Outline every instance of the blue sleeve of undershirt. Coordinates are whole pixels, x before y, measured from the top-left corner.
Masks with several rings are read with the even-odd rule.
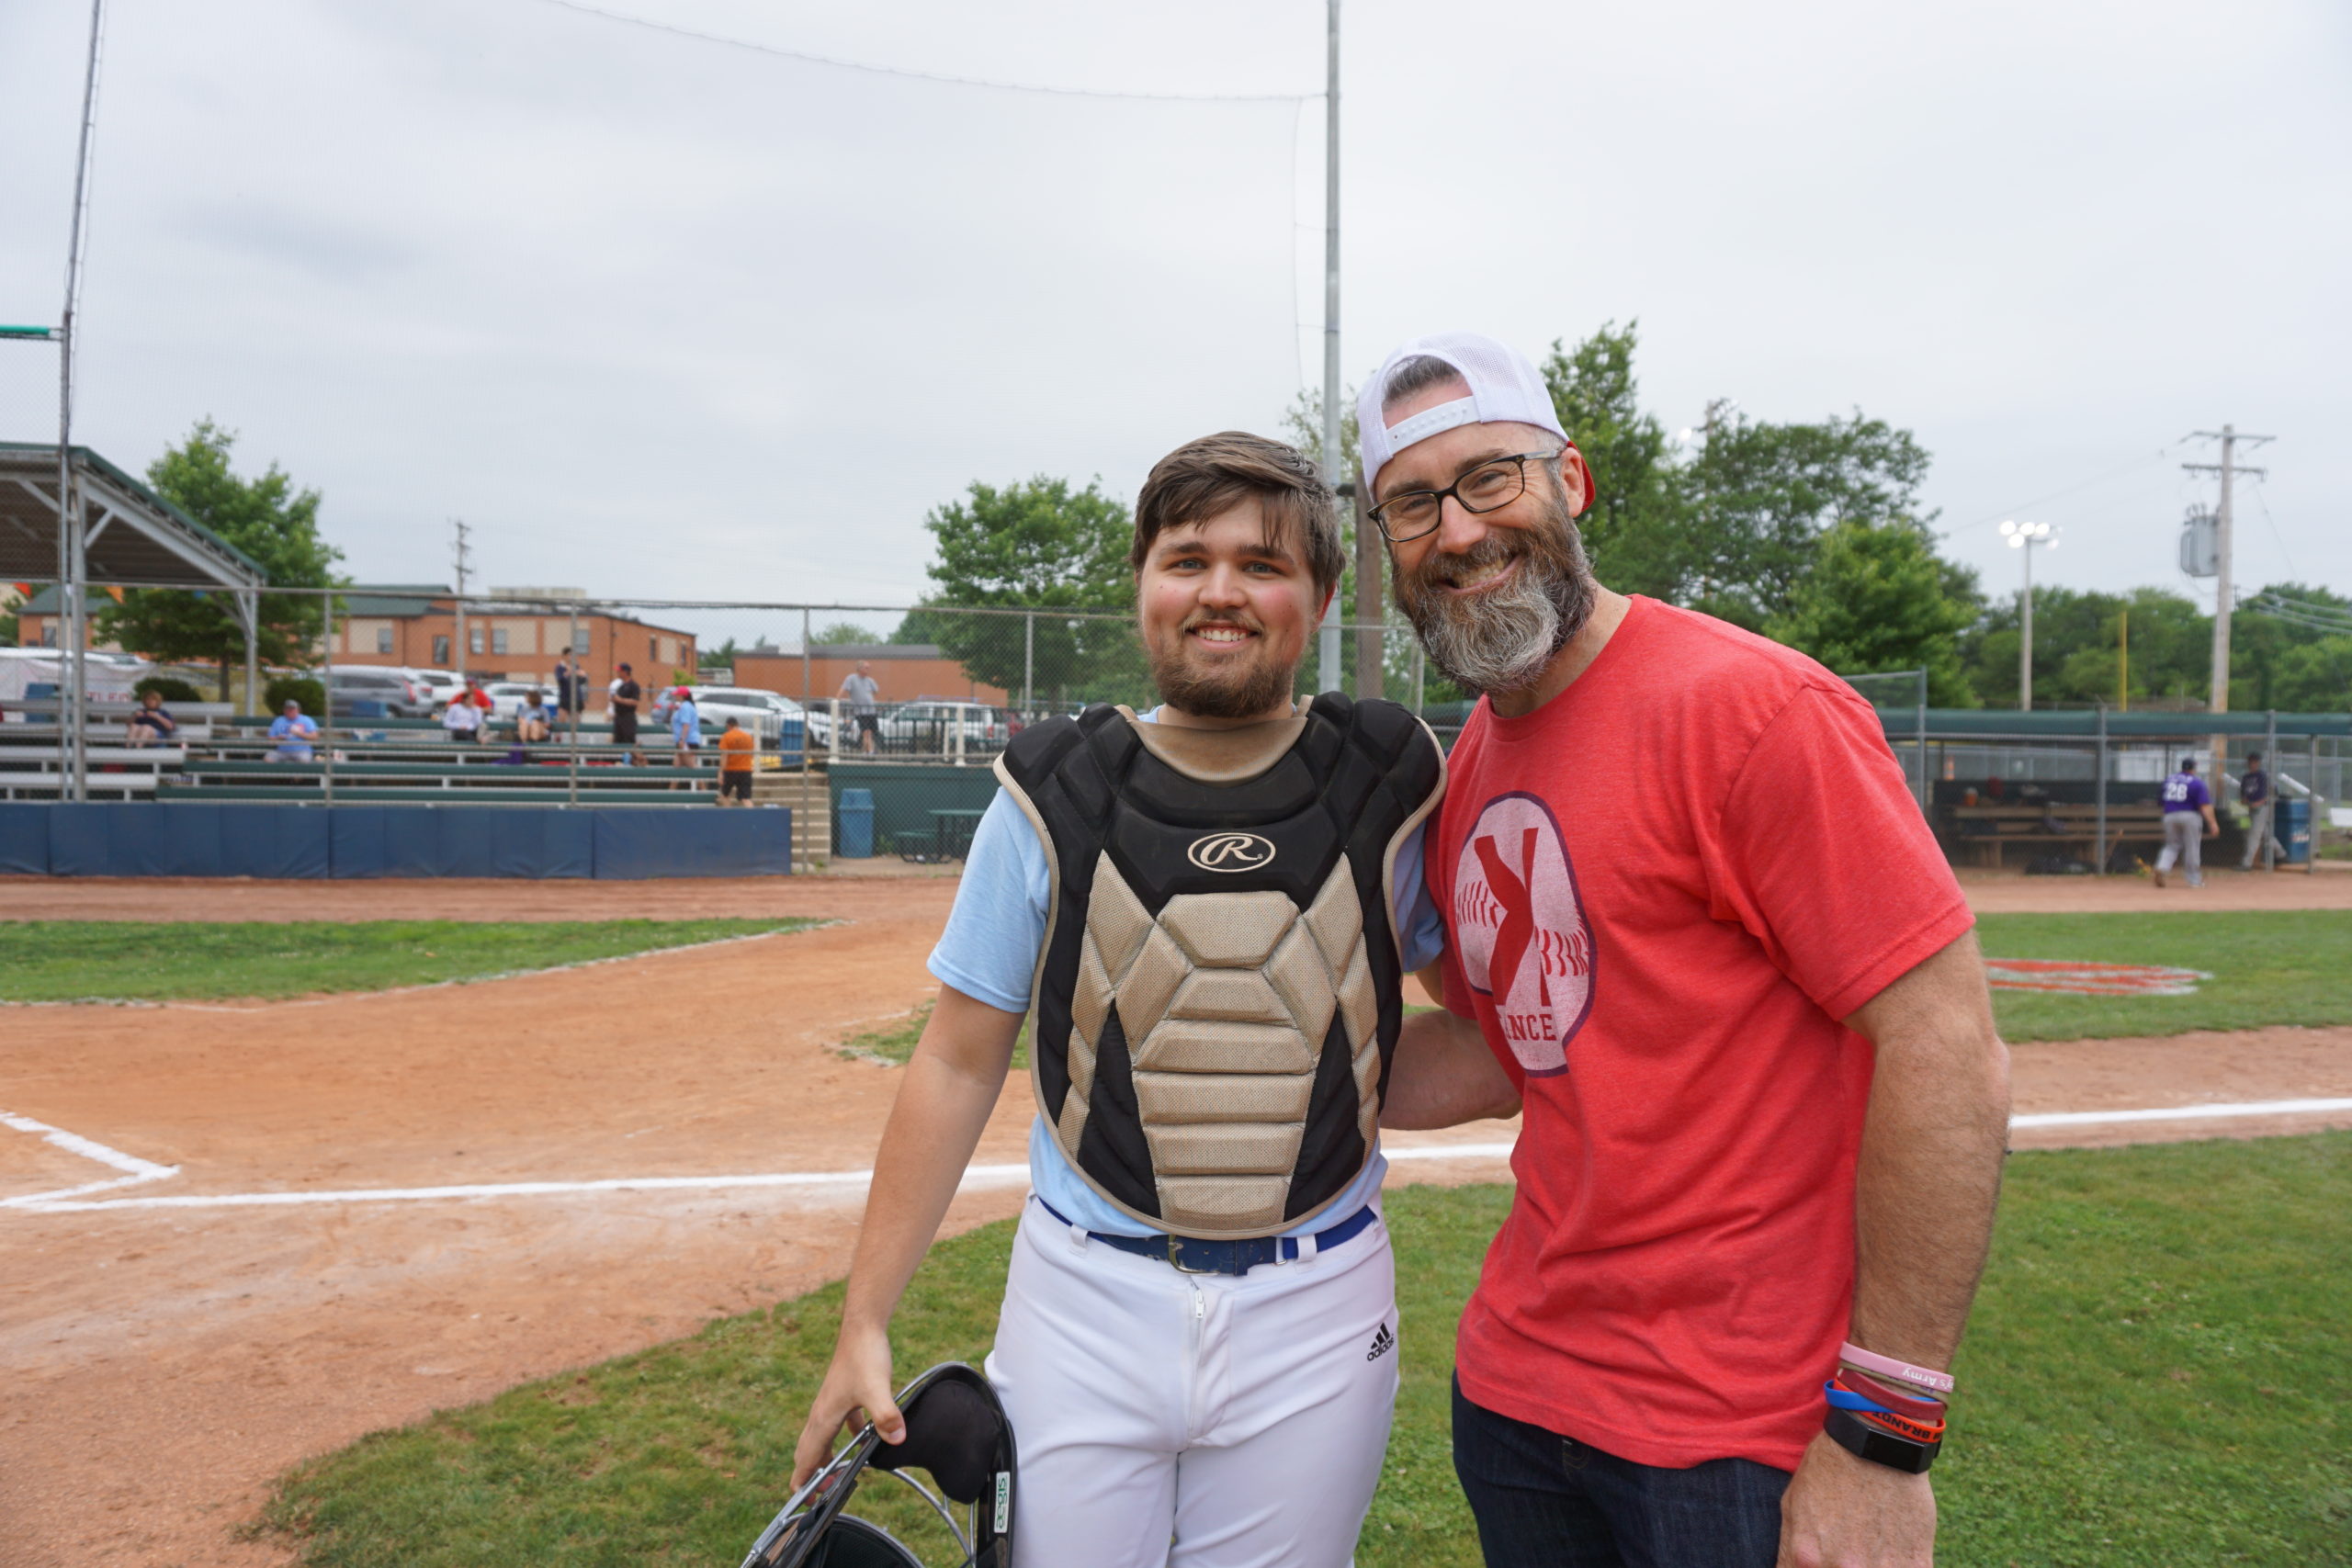
[[[1417,972],[1441,958],[1445,945],[1442,921],[1428,890],[1424,872],[1424,842],[1426,821],[1416,826],[1398,850],[1394,865],[1393,895],[1402,967],[1408,974]]]
[[[1010,1012],[1027,1012],[1036,961],[1044,941],[1051,882],[1044,848],[1033,825],[1012,796],[1001,787],[974,833],[948,922],[928,962],[929,970],[938,980],[988,1005]]]

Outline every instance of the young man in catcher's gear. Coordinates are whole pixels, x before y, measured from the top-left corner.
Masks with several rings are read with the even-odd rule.
[[[1014,1567],[1340,1568],[1348,1562],[1379,1472],[1396,1387],[1393,1261],[1379,1214],[1378,1112],[1401,1020],[1400,977],[1440,955],[1442,928],[1422,886],[1419,828],[1443,793],[1442,754],[1425,727],[1396,705],[1328,694],[1294,705],[1296,666],[1339,579],[1342,558],[1332,495],[1298,452],[1263,438],[1229,432],[1188,444],[1158,464],[1138,496],[1133,552],[1139,629],[1164,705],[1140,716],[1107,705],[1024,729],[997,764],[1004,786],[976,834],[953,914],[930,966],[944,986],[886,1128],[845,1299],[842,1339],[797,1446],[795,1483],[820,1464],[846,1417],[862,1407],[888,1441],[899,1438],[887,1323],[944,1213],[997,1099],[1024,1017],[1034,1017],[1032,1175],[989,1374],[1009,1411],[1023,1459]]]

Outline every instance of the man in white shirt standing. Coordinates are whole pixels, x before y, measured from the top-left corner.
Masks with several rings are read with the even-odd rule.
[[[848,716],[856,725],[860,750],[870,755],[876,753],[878,738],[878,683],[872,675],[869,661],[859,660],[851,674],[845,677],[837,694],[849,704]]]
[[[1442,928],[1422,888],[1419,827],[1443,792],[1443,763],[1432,736],[1404,708],[1329,694],[1294,707],[1295,671],[1342,569],[1334,500],[1308,461],[1280,443],[1229,432],[1188,444],[1157,466],[1137,500],[1134,550],[1138,626],[1164,705],[1142,717],[1106,705],[1025,728],[998,764],[1003,788],[977,830],[953,914],[929,965],[943,986],[887,1125],[848,1285],[841,1338],[796,1452],[796,1486],[822,1463],[843,1421],[861,1408],[890,1442],[902,1440],[888,1325],[997,1103],[1017,1035],[1034,1009],[1031,1179],[989,1373],[1013,1422],[1022,1472],[1012,1533],[1015,1568],[1340,1568],[1349,1562],[1381,1467],[1397,1382],[1393,1263],[1379,1211],[1378,1110],[1401,1021],[1401,976],[1438,957]]]

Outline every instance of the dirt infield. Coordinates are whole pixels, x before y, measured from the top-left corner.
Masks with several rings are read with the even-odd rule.
[[[237,1534],[284,1467],[374,1428],[684,1333],[713,1317],[799,1292],[843,1272],[861,1192],[855,1182],[619,1189],[579,1183],[854,1172],[869,1159],[897,1076],[826,1049],[862,1024],[901,1015],[931,988],[922,964],[954,894],[949,880],[806,879],[661,884],[259,884],[12,881],[0,885],[0,911],[21,918],[288,919],[829,915],[851,924],[477,985],[262,1005],[0,1009],[0,1108],[178,1174],[84,1194],[71,1211],[0,1210],[0,1564],[275,1565],[284,1554]],[[2352,1028],[2018,1046],[2021,1113],[2352,1095]],[[0,1201],[125,1175],[22,1127],[0,1129]],[[1028,1089],[1011,1084],[978,1157],[1012,1172],[959,1198],[949,1222],[958,1228],[1015,1211]],[[2020,1130],[2019,1146],[2297,1130],[2352,1122],[2342,1117]],[[1496,1179],[1504,1168],[1485,1158],[1398,1160],[1398,1180]],[[332,1194],[521,1182],[557,1190],[391,1199]],[[2011,878],[2002,897],[2075,894],[2075,885]],[[2245,896],[2344,884],[2352,878],[2272,877]],[[1509,1142],[1509,1125],[1396,1144]],[[288,1193],[322,1200],[263,1207],[255,1199]]]
[[[2178,910],[2352,909],[2352,863],[2321,863],[2314,871],[2255,872],[2207,868],[2205,887],[2189,889],[2176,876],[2165,890],[2140,875],[2048,877],[1964,870],[1958,874],[1977,913],[2132,913]]]

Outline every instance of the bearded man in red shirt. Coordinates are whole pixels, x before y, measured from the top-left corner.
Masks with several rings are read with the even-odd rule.
[[[1395,589],[1434,664],[1481,698],[1451,756],[1448,796],[1428,840],[1427,877],[1449,935],[1446,956],[1420,977],[1446,1009],[1409,1021],[1393,1067],[1383,1125],[1421,1129],[1522,1111],[1513,1201],[1457,1332],[1453,1451],[1490,1568],[1599,1564],[1678,1568],[1922,1568],[1932,1562],[1936,1507],[1925,1467],[1941,1440],[1951,1365],[1987,1248],[2006,1137],[2008,1078],[1968,909],[1866,702],[1814,660],[1723,622],[1597,583],[1574,525],[1594,488],[1532,366],[1501,344],[1458,333],[1406,344],[1366,386],[1360,404],[1364,501],[1390,544]]]

